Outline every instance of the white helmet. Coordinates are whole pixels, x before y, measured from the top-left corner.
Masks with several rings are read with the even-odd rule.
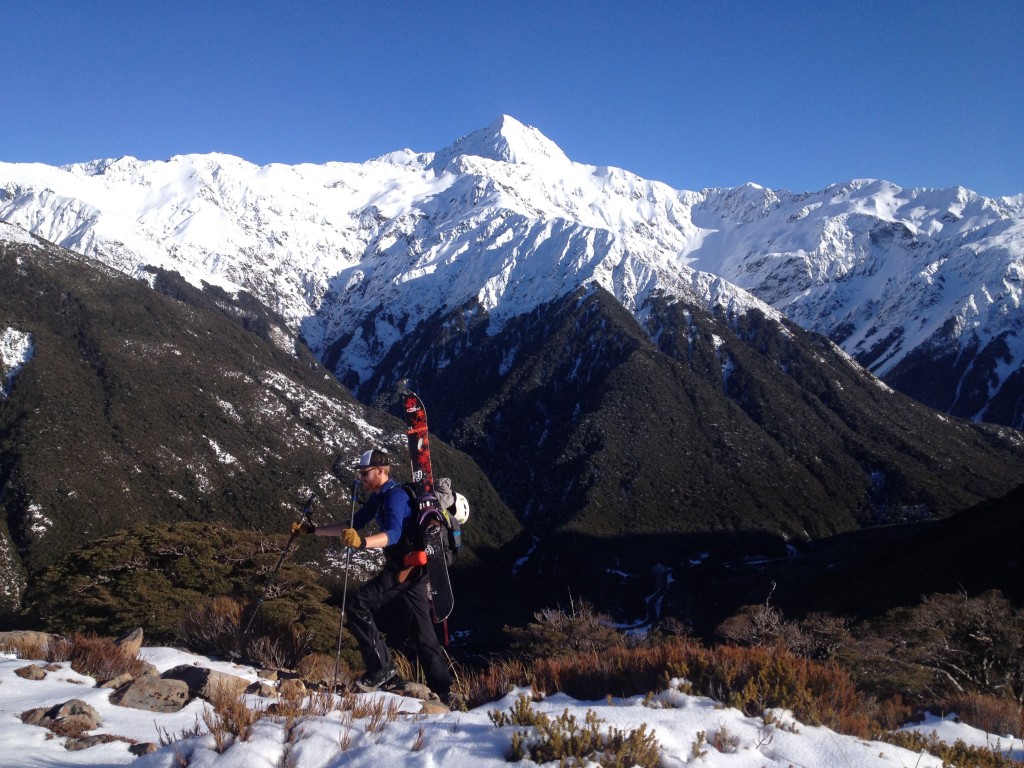
[[[460,524],[465,524],[468,519],[470,511],[468,501],[461,493],[455,492],[455,506],[454,517]]]

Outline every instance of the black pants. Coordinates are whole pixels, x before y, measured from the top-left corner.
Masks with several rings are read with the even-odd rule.
[[[402,623],[407,625],[408,638],[416,650],[419,661],[425,672],[427,685],[444,700],[449,692],[452,681],[446,657],[442,650],[431,618],[425,569],[415,567],[403,583],[399,583],[399,571],[386,565],[384,570],[359,590],[354,597],[349,612],[348,628],[358,643],[367,673],[372,673],[391,664],[391,655],[377,626],[373,612],[395,600]]]

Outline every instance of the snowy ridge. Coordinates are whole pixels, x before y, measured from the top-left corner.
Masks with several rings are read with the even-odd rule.
[[[37,164],[0,164],[0,219],[137,276],[148,264],[178,271],[191,281],[251,292],[285,317],[317,354],[337,354],[336,372],[365,379],[404,331],[441,310],[485,310],[495,329],[504,321],[584,285],[601,285],[639,317],[654,292],[733,312],[781,312],[805,327],[828,334],[881,377],[917,349],[982,346],[1000,337],[1007,347],[991,372],[993,392],[1024,363],[1024,332],[1020,307],[1024,262],[1024,195],[989,199],[964,189],[906,189],[881,180],[856,180],[801,194],[749,184],[732,189],[681,191],[622,170],[575,163],[537,130],[506,116],[437,152],[397,151],[367,162],[257,166],[227,154],[186,155],[155,163],[127,157],[55,168]]]

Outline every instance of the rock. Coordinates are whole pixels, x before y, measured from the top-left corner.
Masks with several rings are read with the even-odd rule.
[[[190,697],[201,697],[209,701],[219,696],[226,696],[235,698],[245,692],[249,685],[249,681],[241,677],[206,668],[189,665],[180,665],[169,670],[162,674],[161,678],[167,680],[180,680],[187,684]]]
[[[439,699],[426,685],[414,682],[406,682],[402,685],[395,688],[393,692],[399,695],[424,700]]]
[[[66,750],[71,751],[78,751],[86,749],[99,744],[109,743],[117,739],[107,734],[101,735],[87,736],[75,738],[68,738],[64,745]]]
[[[99,727],[98,718],[94,719],[84,714],[75,714],[55,721],[48,727],[58,734],[67,736],[71,738],[81,738],[84,733]]]
[[[158,750],[157,744],[150,742],[142,742],[129,746],[129,752],[136,756],[140,756],[153,753]]]
[[[119,637],[115,641],[115,645],[128,657],[133,658],[137,656],[141,649],[143,638],[143,629],[137,628]]]
[[[121,706],[148,711],[165,713],[178,711],[190,700],[188,684],[182,680],[166,679],[147,676],[137,679],[113,693],[110,698],[111,703]]]
[[[442,714],[448,714],[451,710],[446,705],[435,699],[436,700],[426,700],[422,702],[420,713],[425,715]]]
[[[47,674],[40,666],[33,664],[31,664],[24,667],[19,668],[15,670],[15,674],[27,680],[43,680]]]
[[[84,701],[79,699],[73,699],[51,708],[46,714],[49,717],[55,720],[64,720],[73,717],[84,718],[92,724],[82,730],[92,730],[102,724],[102,720],[98,711],[93,707]]]
[[[250,684],[244,691],[247,694],[252,694],[267,698],[271,698],[277,695],[276,689],[269,683],[262,681],[257,681]]]
[[[262,669],[257,672],[257,676],[262,679],[273,681],[277,681],[279,676],[277,670],[266,669]]]
[[[131,682],[135,679],[130,673],[125,673],[108,681],[99,686],[100,688],[117,689]]]
[[[48,724],[49,720],[46,716],[47,708],[37,708],[25,711],[20,716],[23,723],[30,725],[37,725],[44,726]]]
[[[87,703],[79,699],[73,699],[49,708],[36,708],[22,713],[20,717],[24,723],[48,728],[61,735],[77,737],[84,732],[94,729],[102,725],[102,720],[98,711]]]

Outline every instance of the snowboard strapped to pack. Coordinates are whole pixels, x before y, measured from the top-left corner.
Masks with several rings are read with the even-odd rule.
[[[426,412],[421,399],[413,392],[407,389],[403,392],[406,428],[413,482],[404,487],[409,495],[418,535],[422,543],[422,550],[415,551],[406,556],[406,565],[424,565],[429,583],[428,592],[435,624],[445,623],[455,605],[448,570],[461,548],[461,525],[468,517],[468,504],[464,496],[452,492],[450,479],[440,478],[435,488],[430,454]]]

